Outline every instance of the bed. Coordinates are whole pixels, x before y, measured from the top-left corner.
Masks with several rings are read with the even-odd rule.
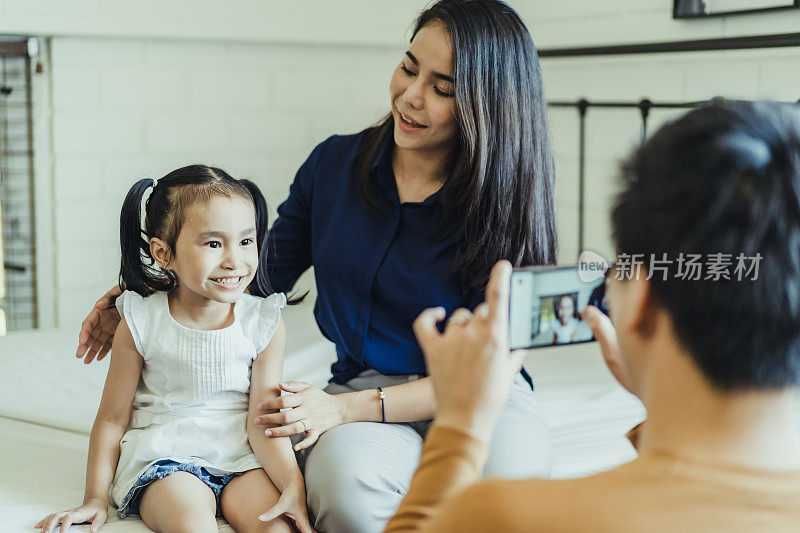
[[[88,437],[100,396],[108,361],[86,366],[72,355],[75,338],[75,329],[17,333],[0,338],[0,472],[0,530],[6,532],[33,531],[33,525],[48,513],[78,505],[82,501]],[[625,431],[643,419],[644,411],[640,403],[616,384],[604,365],[595,342],[575,346],[539,349],[527,360],[526,367],[534,377],[537,392],[552,435],[555,455],[553,477],[562,479],[582,476],[611,468],[635,458],[635,453],[624,436]],[[329,377],[329,366],[336,356],[332,345],[317,335],[306,336],[306,341],[291,344],[285,367],[285,377],[323,385]],[[139,519],[116,520],[111,509],[109,521],[103,532],[143,532],[149,530]],[[233,531],[224,521],[219,520],[220,531]],[[70,531],[88,531],[88,526],[72,526]]]

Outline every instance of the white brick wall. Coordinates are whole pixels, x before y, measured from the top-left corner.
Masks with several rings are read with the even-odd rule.
[[[425,0],[306,0],[299,2],[282,2],[259,0],[229,0],[225,2],[210,0],[151,0],[132,2],[120,0],[0,0],[0,33],[129,37],[262,42],[375,44],[394,45],[398,36],[405,32],[414,16],[429,1]],[[508,0],[529,24],[540,47],[556,47],[705,38],[766,33],[795,32],[800,26],[800,12],[782,12],[702,20],[671,20],[672,0]]]
[[[704,100],[717,96],[748,99],[769,98],[791,101],[800,100],[800,48],[762,50],[550,59],[541,60],[547,99],[573,101],[584,97],[596,101],[638,101],[645,96],[656,102],[678,102]],[[593,108],[589,110],[587,117],[586,202],[584,247],[595,250],[609,257],[613,255],[608,220],[608,212],[616,187],[617,165],[636,144],[640,135],[641,122],[638,109],[614,110]],[[556,204],[559,208],[560,262],[574,262],[577,257],[577,193],[578,111],[573,109],[551,109],[550,115],[557,166]],[[648,124],[649,132],[653,131],[663,122],[679,115],[681,110],[652,110]]]
[[[511,0],[511,4],[517,9],[531,30],[539,48],[551,48],[702,39],[738,36],[797,32],[800,27],[800,11],[785,11],[710,18],[699,20],[672,20],[672,0],[562,0],[558,2],[543,0]]]
[[[306,0],[294,2],[263,0],[141,0],[134,2],[123,0],[0,0],[0,33],[63,36],[80,36],[251,42],[380,45],[394,45],[407,29],[411,21],[428,0]]]
[[[403,48],[399,47],[299,46],[58,37],[52,39],[52,99],[53,179],[55,199],[54,241],[56,245],[56,316],[58,324],[75,328],[95,299],[114,283],[118,268],[118,217],[123,197],[134,181],[144,176],[158,177],[177,167],[197,161],[221,166],[237,177],[249,177],[261,185],[272,211],[285,197],[295,172],[318,142],[332,134],[358,131],[379,118],[387,109],[388,80]],[[309,316],[311,305],[305,305],[302,313]]]
[[[54,308],[44,322],[74,327],[97,296],[114,281],[117,270],[117,218],[123,196],[136,178],[159,175],[190,162],[218,164],[236,176],[253,178],[262,187],[273,209],[285,196],[289,181],[314,145],[332,133],[358,131],[385,112],[388,81],[413,18],[425,1],[356,0],[351,2],[314,0],[283,3],[243,0],[221,3],[208,0],[145,1],[132,4],[116,0],[0,0],[0,33],[54,35],[45,75],[38,76],[36,137],[39,234],[48,240],[37,248],[40,265],[55,265],[50,271],[40,271],[40,294],[54,294]],[[555,99],[675,100],[700,99],[716,96],[800,98],[800,53],[794,49],[756,51],[542,60],[547,97]],[[691,21],[672,21],[670,0],[547,1],[510,0],[530,26],[538,48],[686,39],[795,31],[800,27],[800,13],[780,13]],[[591,110],[588,122],[586,245],[610,254],[607,218],[616,164],[639,137],[637,112]],[[577,254],[577,111],[550,110],[557,164],[556,204],[561,242],[560,261],[574,261]],[[651,128],[676,113],[652,111]]]
[[[791,101],[800,100],[800,48],[752,51],[666,54],[585,58],[546,59],[542,60],[546,95],[550,100],[575,100],[584,97],[594,100],[639,101],[643,96],[655,101],[703,100],[715,96],[734,98],[772,98]],[[800,31],[800,11],[787,11],[692,20],[672,20],[672,0],[566,0],[559,2],[539,0],[511,0],[511,4],[519,11],[532,33],[538,49],[674,41],[795,32]],[[613,252],[609,233],[608,212],[616,185],[616,167],[638,140],[640,124],[637,111],[611,111],[591,109],[587,121],[588,149],[586,167],[587,185],[584,246],[610,256]],[[578,129],[577,110],[551,109],[550,114],[557,165],[556,202],[560,241],[559,261],[574,262],[578,255],[577,204],[578,178],[577,149]],[[649,122],[650,132],[662,122],[678,115],[679,111],[653,110]]]

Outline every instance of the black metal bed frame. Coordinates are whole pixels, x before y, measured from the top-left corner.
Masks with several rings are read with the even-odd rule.
[[[539,50],[539,56],[544,59],[551,58],[572,58],[617,55],[627,55],[661,53],[678,53],[712,51],[725,51],[790,47],[800,47],[800,33],[781,34],[718,38],[697,40],[596,46],[592,47],[555,48]],[[578,164],[578,252],[583,251],[584,239],[586,148],[586,119],[589,108],[638,109],[642,120],[641,139],[647,136],[647,123],[651,109],[687,109],[696,107],[708,101],[670,102],[654,102],[646,98],[636,101],[592,101],[586,98],[574,101],[549,101],[548,106],[555,108],[576,108],[579,117]]]

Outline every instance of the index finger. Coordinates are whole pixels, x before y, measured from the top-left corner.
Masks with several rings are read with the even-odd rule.
[[[90,311],[88,316],[84,320],[81,325],[81,328],[79,334],[79,345],[78,349],[79,357],[88,347],[88,341],[90,340],[91,332],[97,327],[99,319],[99,314],[96,307]]]
[[[267,522],[276,518],[280,516],[286,512],[287,502],[283,499],[279,498],[278,502],[264,513],[258,516],[258,520],[263,522]]]
[[[70,527],[75,520],[72,513],[69,513],[63,518],[60,529],[60,533],[67,533]]]
[[[45,525],[43,529],[43,533],[51,533],[59,524],[62,518],[66,513],[61,512],[63,513],[59,513],[51,515],[49,521]]]
[[[257,408],[261,410],[277,410],[285,408],[293,408],[301,405],[301,401],[296,394],[292,394],[288,395],[285,395],[272,398],[268,400],[264,400],[257,404]]]
[[[606,356],[611,355],[616,355],[619,350],[616,331],[610,319],[597,308],[594,306],[587,306],[582,313],[582,318],[590,327],[601,348],[601,352]]]
[[[435,341],[441,335],[436,326],[437,323],[445,318],[446,314],[445,309],[441,307],[425,309],[415,320],[412,326],[416,337],[420,345],[424,350],[430,343]]]
[[[511,272],[512,268],[510,263],[504,259],[495,264],[492,269],[487,291],[486,301],[488,306],[489,323],[495,325],[502,327],[507,327],[508,319],[509,293],[509,288]]]
[[[105,295],[98,301],[98,305],[101,301],[106,300],[108,305],[111,305],[111,299],[120,296],[123,292],[119,284],[115,286],[105,293]]]

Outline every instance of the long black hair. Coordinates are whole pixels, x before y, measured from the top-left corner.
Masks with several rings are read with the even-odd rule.
[[[581,319],[581,315],[578,310],[577,301],[577,293],[570,293],[558,295],[553,298],[553,309],[556,319],[560,319],[559,314],[559,309],[564,299],[569,299],[573,306],[573,312],[571,318]]]
[[[452,267],[462,273],[462,281],[472,289],[484,289],[492,264],[503,257],[516,266],[555,264],[557,244],[553,197],[554,167],[538,56],[530,33],[516,12],[500,0],[441,0],[419,14],[411,39],[427,24],[437,22],[446,26],[452,40],[455,93],[455,114],[460,132],[457,146],[449,164],[451,171],[441,190],[442,218],[438,234],[442,240],[460,234],[462,245]],[[392,114],[367,131],[353,161],[353,180],[365,204],[375,211],[382,210],[371,168],[381,149],[392,138],[394,125]]]
[[[173,254],[178,236],[188,208],[199,202],[206,202],[215,196],[230,197],[237,196],[254,203],[259,261],[255,276],[248,288],[251,294],[265,297],[275,292],[269,282],[266,265],[267,257],[265,244],[268,230],[268,214],[266,202],[258,187],[248,179],[237,180],[219,168],[196,164],[177,169],[167,174],[156,182],[148,178],[139,180],[131,187],[124,201],[120,218],[121,265],[118,283],[123,290],[130,290],[144,296],[160,291],[169,291],[177,287],[178,281],[174,272],[159,267],[150,252],[149,239],[156,237],[167,243],[168,254]],[[152,186],[153,191],[145,203],[144,229],[141,223],[142,200],[147,190]],[[298,303],[301,299],[293,299],[288,303]]]

